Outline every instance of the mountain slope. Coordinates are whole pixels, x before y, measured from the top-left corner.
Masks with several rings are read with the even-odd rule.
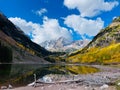
[[[1,57],[5,56],[2,51],[6,51],[4,50],[8,51],[10,50],[12,54],[11,57],[12,57],[10,61],[15,62],[31,62],[48,63],[45,59],[44,61],[44,56],[47,56],[53,54],[40,46],[31,41],[23,32],[20,28],[17,27],[11,22],[1,13],[0,14],[0,50],[3,50],[1,51],[0,51],[1,55],[0,56],[0,62],[5,62],[7,61],[4,61],[8,59],[4,59]],[[9,57],[9,54],[8,55]]]
[[[119,17],[114,20],[113,21],[108,27],[100,31],[94,38],[86,47],[81,50],[75,52],[69,55],[68,59],[66,60],[69,62],[73,62],[88,63],[106,63],[104,64],[113,63],[120,63],[120,17]]]

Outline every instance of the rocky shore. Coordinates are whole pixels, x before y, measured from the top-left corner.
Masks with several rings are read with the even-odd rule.
[[[37,87],[27,87],[29,86],[23,87],[12,89],[10,90],[115,90],[117,89],[113,86],[109,86],[109,87],[102,88],[102,86],[98,87],[100,86],[88,86],[84,85],[80,86],[82,85],[72,84],[59,84],[55,85],[56,84],[52,85],[40,85]]]
[[[112,85],[114,85],[116,81],[120,79],[120,69],[119,68],[104,66],[95,65],[93,66],[100,69],[100,72],[92,74],[83,75],[79,75],[75,78],[78,78],[83,81],[83,84],[95,85],[99,85],[97,86],[105,84]]]

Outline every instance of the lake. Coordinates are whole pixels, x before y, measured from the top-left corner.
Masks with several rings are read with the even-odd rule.
[[[86,74],[94,73],[99,71],[99,69],[97,69],[97,68],[86,65],[81,65],[65,64],[61,65],[57,64],[0,64],[0,86],[5,85],[12,84],[12,85],[17,87],[18,86],[23,86],[28,84],[29,83],[33,82],[34,80],[33,74],[36,74],[37,78],[37,79],[41,78],[46,75],[52,74],[59,75],[71,75]]]

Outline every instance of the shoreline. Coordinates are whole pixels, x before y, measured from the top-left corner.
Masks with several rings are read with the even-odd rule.
[[[102,87],[104,86],[95,86],[81,85],[74,83],[72,84],[59,84],[45,85],[38,85],[35,87],[30,86],[20,87],[12,89],[10,90],[116,90],[116,87],[114,86]]]

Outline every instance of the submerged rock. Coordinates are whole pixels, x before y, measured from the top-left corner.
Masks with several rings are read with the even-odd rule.
[[[45,76],[41,79],[45,82],[48,83],[52,82],[52,79],[50,77],[46,76]]]

